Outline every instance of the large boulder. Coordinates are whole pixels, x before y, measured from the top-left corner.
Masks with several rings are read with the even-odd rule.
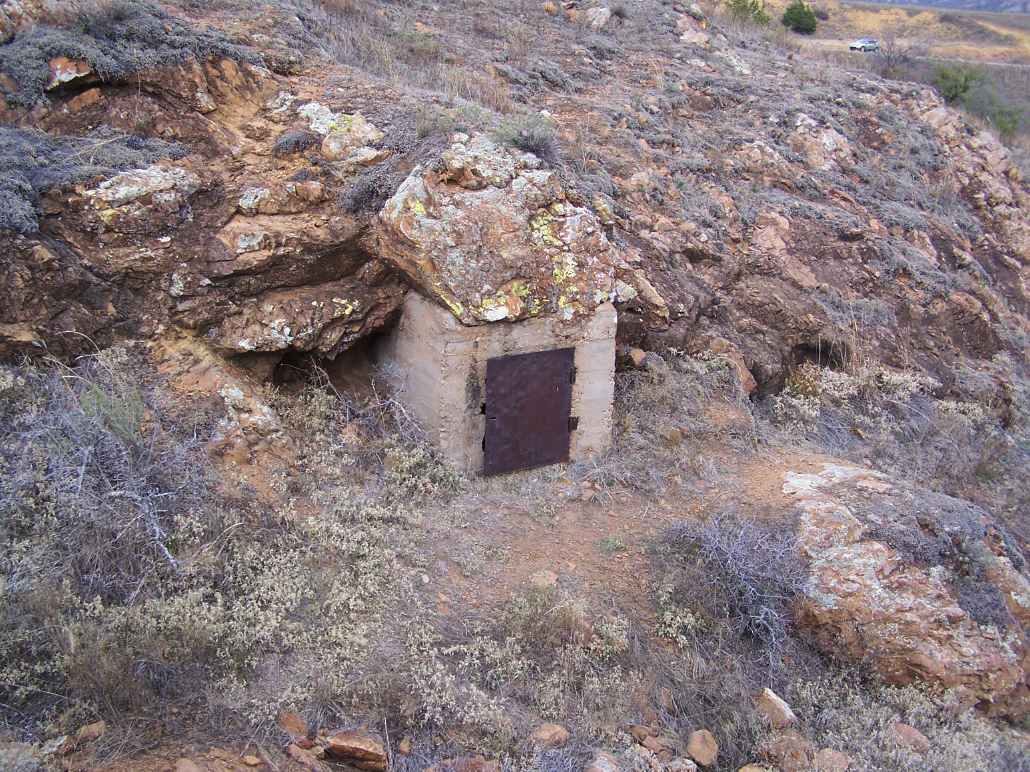
[[[810,569],[800,621],[821,649],[836,659],[864,667],[890,684],[922,683],[951,690],[961,705],[984,705],[990,713],[1018,719],[1030,712],[1030,649],[1025,621],[1029,583],[1012,562],[1019,554],[1009,555],[1005,540],[989,536],[986,512],[966,502],[891,481],[867,469],[826,464],[821,474],[789,474],[783,491],[796,497],[800,514],[798,550]]]
[[[567,320],[591,314],[601,303],[632,300],[638,291],[620,276],[630,273],[608,239],[597,215],[565,187],[558,175],[532,154],[503,148],[484,134],[470,136],[458,133],[435,167],[414,169],[379,214],[380,227],[376,241],[378,254],[398,269],[419,291],[451,310],[463,323],[471,325],[550,314]]]

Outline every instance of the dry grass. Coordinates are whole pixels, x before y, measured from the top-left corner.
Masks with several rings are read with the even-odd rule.
[[[796,705],[821,741],[860,755],[861,734],[875,717],[902,710],[892,694],[853,688],[854,729],[829,724],[827,701],[805,700],[831,677],[790,633],[789,608],[803,575],[781,530],[770,532],[728,514],[681,526],[655,540],[653,555],[663,579],[653,592],[653,612],[643,618],[627,613],[615,598],[603,602],[555,587],[521,586],[499,609],[434,608],[435,594],[423,592],[422,574],[431,570],[433,534],[461,529],[465,502],[544,505],[550,496],[547,470],[473,483],[470,494],[461,493],[466,481],[441,465],[389,398],[347,404],[321,390],[267,395],[286,428],[306,441],[293,469],[274,470],[267,481],[280,498],[268,507],[229,484],[204,486],[206,461],[192,450],[205,425],[188,434],[163,420],[167,406],[155,401],[146,364],[130,353],[115,350],[74,371],[5,368],[3,377],[5,470],[4,625],[0,650],[9,680],[3,686],[4,722],[24,733],[61,731],[104,715],[126,730],[137,712],[175,704],[212,732],[242,718],[248,736],[271,748],[286,739],[273,720],[282,706],[299,711],[314,730],[368,722],[417,739],[416,763],[434,763],[470,745],[506,759],[514,768],[577,769],[597,746],[615,749],[627,769],[639,763],[620,725],[650,717],[681,746],[695,728],[711,729],[722,747],[720,768],[733,769],[753,760],[765,731],[755,718],[751,695],[762,686],[796,684]],[[620,452],[596,466],[568,469],[608,490],[634,484],[655,493],[693,472],[689,453],[669,449],[667,431],[691,422],[712,403],[738,398],[725,363],[671,353],[619,378]],[[96,542],[62,521],[88,491],[104,522],[143,526],[133,534],[132,556],[116,569],[108,560],[44,562],[68,538],[84,556],[121,545],[111,536]],[[566,750],[542,753],[525,740],[540,720],[567,724],[575,740]],[[972,716],[957,728],[970,748],[1008,752],[1005,738]],[[125,737],[114,733],[108,751],[126,753]],[[136,498],[105,495],[131,484]],[[898,769],[904,758],[889,756],[880,769]],[[622,544],[612,538],[598,550],[616,553]],[[105,595],[95,597],[96,582],[103,574]],[[120,469],[137,477],[116,483]]]

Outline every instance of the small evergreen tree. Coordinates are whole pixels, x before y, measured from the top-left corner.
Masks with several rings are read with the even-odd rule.
[[[733,15],[738,18],[750,21],[755,24],[761,26],[767,25],[770,21],[770,17],[765,11],[765,4],[764,0],[726,0],[726,4]]]
[[[986,72],[979,66],[960,62],[939,64],[935,69],[935,73],[931,81],[947,103],[964,102],[969,95],[986,80]]]
[[[789,29],[802,34],[811,34],[815,32],[818,24],[815,14],[809,5],[801,0],[794,0],[786,9],[781,20],[783,25]]]

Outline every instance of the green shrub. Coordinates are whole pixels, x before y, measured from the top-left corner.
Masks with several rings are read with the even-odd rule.
[[[981,85],[986,80],[986,72],[978,65],[961,62],[938,64],[935,68],[932,83],[946,103],[964,102],[973,90]]]
[[[786,9],[781,19],[782,24],[789,29],[802,34],[812,34],[816,31],[818,23],[815,13],[803,0],[794,0]]]
[[[760,26],[766,25],[770,22],[771,18],[765,10],[765,4],[764,0],[727,0],[726,4],[731,14],[736,18],[750,22]]]

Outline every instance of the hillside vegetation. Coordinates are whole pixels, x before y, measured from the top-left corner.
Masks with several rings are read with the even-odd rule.
[[[811,40],[785,30],[775,3],[764,26],[720,4],[478,2],[185,0],[5,6],[0,152],[0,767],[14,769],[326,770],[344,762],[314,755],[341,729],[380,743],[374,762],[393,772],[666,772],[818,769],[847,755],[844,770],[1029,771],[1027,553],[1030,548],[1030,240],[1026,70],[961,61],[961,46],[1024,46],[1019,20],[999,31],[984,15],[934,16],[933,29],[956,30],[947,56],[889,61],[830,44],[891,29],[875,6],[811,4],[829,13]],[[634,296],[620,301],[613,446],[602,458],[486,479],[459,473],[443,460],[365,353],[395,322],[409,279],[385,258],[380,212],[407,177],[431,171],[469,135],[553,178],[624,257]],[[769,687],[797,714],[789,727],[770,720],[755,701]],[[719,749],[711,762],[697,745],[707,732]],[[922,35],[923,11],[905,15]]]

